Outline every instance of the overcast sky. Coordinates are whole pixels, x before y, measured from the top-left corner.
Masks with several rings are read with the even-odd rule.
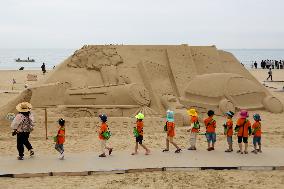
[[[0,0],[0,48],[79,48],[85,44],[107,44],[111,43],[136,44],[181,44],[186,43],[192,45],[210,45],[214,44],[219,48],[284,48],[284,0],[139,0],[27,0]]]

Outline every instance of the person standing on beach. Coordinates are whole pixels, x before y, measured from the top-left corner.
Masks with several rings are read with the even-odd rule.
[[[258,153],[262,153],[261,146],[261,132],[262,134],[261,125],[261,118],[259,114],[254,114],[253,117],[255,121],[252,127],[253,131],[252,129],[252,135],[254,136],[253,139],[254,150],[252,152],[256,154]],[[257,150],[257,144],[259,148]]]
[[[20,113],[17,114],[12,122],[11,127],[13,130],[12,134],[13,136],[17,135],[17,148],[19,155],[17,159],[19,160],[23,160],[24,158],[24,146],[27,148],[30,153],[30,156],[33,156],[34,154],[33,148],[29,141],[29,136],[31,131],[32,132],[34,128],[34,119],[32,114],[31,113],[32,106],[30,103],[26,102],[22,102],[16,106],[16,110]]]
[[[224,152],[232,152],[233,150],[233,138],[232,140],[233,132],[233,123],[232,119],[234,115],[235,114],[231,111],[230,111],[226,112],[226,114],[227,120],[223,126],[224,126],[224,133],[227,137],[227,141],[229,148]]]
[[[43,74],[47,73],[46,72],[46,67],[44,62],[41,67]]]
[[[239,150],[238,149],[237,153],[244,154],[242,153],[248,154],[248,138],[251,134],[252,130],[251,129],[251,124],[249,120],[247,119],[249,116],[247,110],[241,110],[239,114],[239,118],[236,125],[235,130],[237,133],[238,138]],[[244,152],[243,152],[242,143],[246,144],[245,145],[245,149]]]
[[[207,114],[208,116],[209,117],[205,119],[204,122],[206,129],[206,137],[208,145],[208,146],[207,150],[210,151],[215,150],[216,134],[215,130],[216,128],[216,122],[213,118],[213,117],[215,114],[213,110],[209,110]],[[210,145],[212,142],[212,146]]]
[[[199,132],[200,126],[199,122],[198,117],[197,111],[194,109],[189,109],[187,112],[190,117],[190,128],[186,131],[189,132],[190,132],[190,148],[189,146],[188,150],[196,150],[196,143],[197,133]]]
[[[143,124],[144,114],[140,113],[139,113],[134,117],[137,119],[136,123],[136,127],[134,127],[134,132],[133,132],[136,139],[135,150],[131,155],[137,155],[138,153],[138,144],[144,148],[146,152],[145,151],[145,155],[149,155],[150,154],[150,150],[143,144],[143,130],[144,122]]]
[[[254,65],[255,69],[257,69],[258,65],[256,61],[255,60]]]
[[[270,66],[268,73],[268,76],[267,81],[270,77],[271,81],[273,80],[272,77],[272,70]]]
[[[173,140],[173,139],[175,135],[175,129],[174,116],[174,112],[170,110],[168,110],[167,113],[167,119],[166,124],[164,128],[164,132],[165,131],[167,132],[166,145],[166,149],[163,150],[163,152],[168,152],[169,150],[169,143],[170,143],[176,147],[175,153],[180,153],[181,149],[178,146]]]

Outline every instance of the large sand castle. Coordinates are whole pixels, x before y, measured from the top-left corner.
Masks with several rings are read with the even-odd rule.
[[[201,113],[213,108],[219,115],[229,110],[234,111],[244,108],[249,109],[263,109],[275,113],[283,112],[283,105],[279,100],[271,95],[269,91],[258,82],[238,61],[232,54],[218,49],[214,46],[162,45],[152,46],[109,45],[105,46],[97,45],[88,45],[78,50],[61,64],[55,70],[43,83],[39,83],[24,91],[15,99],[0,108],[0,124],[10,123],[4,120],[8,112],[15,112],[15,105],[22,101],[30,101],[34,108],[53,108],[67,117],[93,117],[101,113],[105,113],[112,117],[130,117],[139,112],[143,112],[146,116],[163,117],[167,108],[175,111],[177,125],[186,125],[188,118],[185,110],[190,107],[196,107]]]

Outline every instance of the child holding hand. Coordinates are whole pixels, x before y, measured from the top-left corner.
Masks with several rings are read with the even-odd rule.
[[[254,114],[253,117],[255,122],[253,123],[252,128],[252,135],[254,136],[253,139],[254,150],[252,152],[256,154],[259,152],[260,153],[262,152],[261,147],[261,131],[262,133],[261,128],[261,119],[259,114]],[[258,148],[257,150],[257,146],[258,144]]]

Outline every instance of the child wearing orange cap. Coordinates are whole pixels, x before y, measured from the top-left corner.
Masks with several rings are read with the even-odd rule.
[[[215,150],[214,146],[216,141],[216,135],[215,131],[216,127],[216,122],[213,118],[214,114],[215,114],[213,110],[209,110],[207,114],[208,116],[209,117],[204,120],[204,123],[206,127],[206,137],[208,145],[207,151],[208,149],[208,151]],[[210,145],[212,142],[212,146]]]
[[[190,132],[190,148],[189,146],[188,150],[196,150],[196,143],[197,133],[199,132],[200,126],[199,122],[198,117],[197,111],[194,109],[189,109],[187,112],[190,117],[190,128],[186,131]]]
[[[224,126],[224,133],[227,137],[227,141],[229,148],[224,152],[232,152],[233,150],[233,146],[232,148],[233,142],[233,138],[232,140],[233,132],[233,123],[232,119],[234,115],[235,114],[231,111],[227,111],[229,112],[226,112],[227,121],[226,122],[223,126]]]
[[[134,134],[136,139],[135,150],[131,155],[135,155],[138,154],[138,144],[144,148],[146,152],[145,151],[145,155],[149,155],[150,154],[150,150],[143,144],[143,130],[144,122],[143,124],[144,115],[142,113],[138,113],[135,117],[137,119],[136,123],[136,127],[134,127]]]
[[[165,127],[164,131],[165,130],[167,132],[166,145],[166,149],[163,150],[163,152],[165,152],[169,151],[169,143],[173,144],[176,148],[175,154],[176,153],[180,153],[181,149],[179,148],[175,142],[173,142],[173,139],[175,135],[175,131],[174,116],[174,112],[169,110],[167,112],[167,119]]]
[[[242,153],[248,154],[248,138],[251,134],[251,124],[249,120],[247,119],[249,116],[247,110],[241,110],[239,114],[239,118],[236,125],[235,130],[237,133],[238,138],[239,150],[238,149],[237,153],[244,154]],[[243,152],[242,143],[246,144],[245,145],[245,149],[244,152]]]
[[[261,131],[262,133],[261,128],[261,119],[259,114],[254,114],[253,117],[255,121],[252,127],[253,131],[252,129],[252,135],[254,136],[253,139],[254,150],[252,152],[256,154],[259,152],[260,153],[262,152],[261,147]],[[257,150],[257,144],[259,148]]]

